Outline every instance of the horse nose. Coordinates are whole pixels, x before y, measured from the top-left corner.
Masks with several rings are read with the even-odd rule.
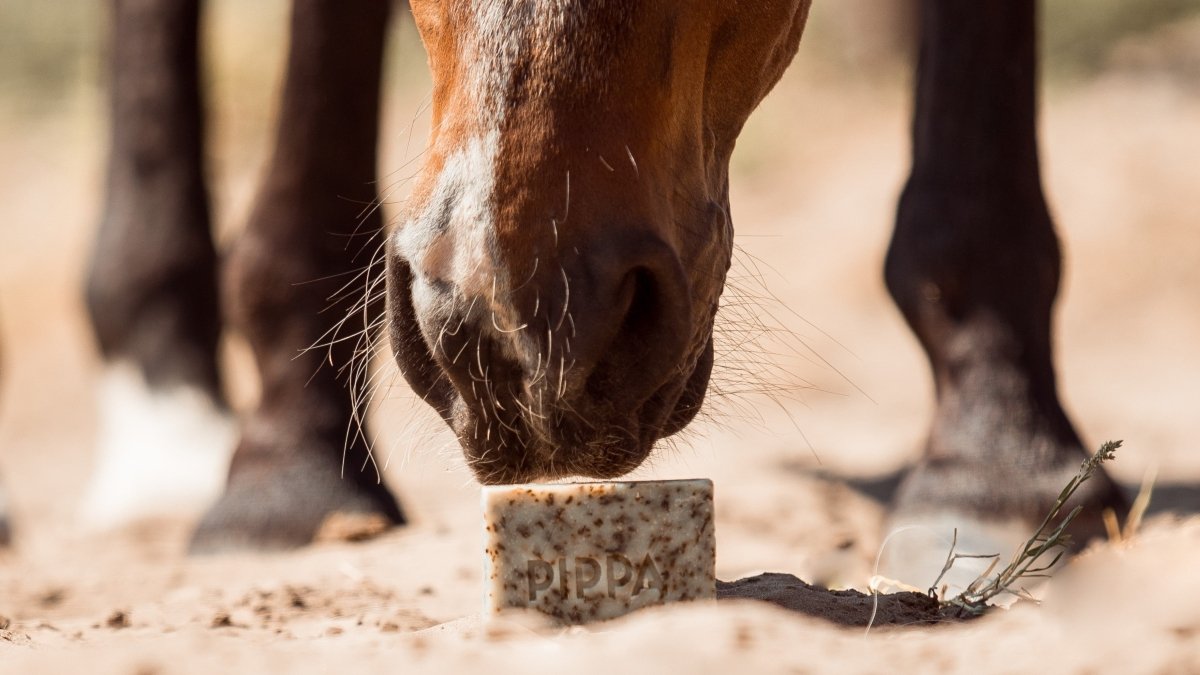
[[[687,279],[682,263],[673,248],[661,239],[647,237],[594,245],[583,250],[574,287],[566,290],[574,296],[563,299],[572,337],[568,357],[577,372],[572,379],[577,393],[597,404],[605,404],[619,410],[635,407],[649,398],[675,373],[691,340],[691,319],[693,312]]]
[[[668,383],[677,381],[694,334],[691,289],[680,257],[667,242],[652,236],[623,236],[611,230],[605,236],[566,245],[552,263],[540,260],[536,273],[508,293],[474,278],[502,276],[513,261],[486,256],[477,264],[443,268],[449,273],[462,268],[472,269],[472,276],[452,276],[446,281],[412,278],[411,306],[395,301],[393,311],[402,321],[406,307],[419,322],[422,339],[449,384],[481,418],[485,437],[493,420],[499,429],[515,430],[518,412],[532,410],[521,424],[548,425],[554,418],[543,411],[570,410],[578,423],[630,427],[635,419],[654,424],[674,399],[647,408],[646,404]],[[431,249],[410,260],[411,269],[441,271],[428,260],[437,250]],[[398,354],[412,341],[400,338]],[[548,435],[566,432],[559,430],[541,430]],[[413,382],[412,367],[405,374]]]

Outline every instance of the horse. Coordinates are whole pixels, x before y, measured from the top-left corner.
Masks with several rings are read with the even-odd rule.
[[[196,51],[199,0],[113,0],[111,151],[106,204],[88,278],[87,305],[109,375],[109,393],[153,413],[164,400],[187,411],[164,426],[163,438],[238,437],[225,483],[193,534],[192,552],[306,545],[331,513],[350,512],[405,523],[399,500],[371,474],[340,469],[362,465],[369,451],[363,436],[344,433],[363,414],[362,405],[323,361],[352,362],[356,340],[330,340],[328,351],[303,349],[325,339],[329,312],[345,317],[341,335],[361,336],[383,329],[406,381],[451,427],[476,478],[487,485],[580,476],[611,480],[642,464],[660,441],[685,428],[703,406],[714,359],[713,328],[733,250],[728,163],[743,124],[793,60],[806,22],[810,0],[765,0],[755,3],[612,0],[409,0],[433,76],[431,139],[404,214],[386,231],[375,202],[379,93],[388,0],[296,0],[275,146],[245,230],[222,258],[212,244],[203,166],[203,120]],[[1058,398],[1050,334],[1062,256],[1041,186],[1036,130],[1037,0],[926,0],[921,4],[911,172],[901,196],[884,272],[887,287],[928,357],[937,405],[922,458],[903,478],[892,506],[896,521],[943,516],[986,523],[1038,521],[1087,453]],[[225,325],[245,334],[262,377],[262,398],[234,432],[217,365],[217,337]],[[131,472],[104,469],[150,461],[117,444],[90,494],[94,511],[121,513],[144,484],[171,484],[168,468],[130,488]],[[1073,529],[1085,537],[1100,532],[1102,509],[1125,507],[1114,484],[1101,473],[1073,500],[1084,508]],[[154,446],[156,465],[174,465],[173,451]],[[378,256],[359,257],[372,237],[383,237]]]
[[[569,2],[411,3],[433,70],[433,136],[407,212],[388,242],[389,321],[394,352],[409,383],[451,425],[478,480],[488,484],[582,475],[604,479],[624,475],[647,458],[658,441],[684,428],[702,406],[713,361],[713,324],[733,249],[727,167],[739,130],[791,61],[805,24],[809,3],[778,0],[754,5],[642,3],[614,1],[587,5]],[[1004,529],[1010,523],[1036,524],[1087,454],[1058,400],[1051,348],[1051,312],[1059,281],[1061,254],[1041,188],[1036,137],[1036,3],[926,1],[922,4],[911,174],[901,196],[885,269],[887,288],[926,352],[936,385],[937,407],[923,459],[905,476],[894,501],[895,522],[953,519]],[[1101,531],[1100,511],[1123,506],[1113,482],[1102,477],[1081,498],[1080,540]]]

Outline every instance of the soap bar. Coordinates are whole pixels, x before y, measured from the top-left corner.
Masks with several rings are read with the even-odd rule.
[[[715,547],[712,482],[705,479],[689,480],[608,482],[484,487],[483,494],[485,529],[485,614],[495,614],[507,608],[532,608],[572,624],[611,619],[642,607],[674,601],[714,599],[715,595]]]

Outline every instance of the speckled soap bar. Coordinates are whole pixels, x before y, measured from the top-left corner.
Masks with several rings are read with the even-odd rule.
[[[715,545],[711,480],[691,480],[499,486],[484,488],[486,612],[490,614],[514,607],[532,608],[571,623],[610,619],[645,606],[675,601],[710,599],[715,597]]]

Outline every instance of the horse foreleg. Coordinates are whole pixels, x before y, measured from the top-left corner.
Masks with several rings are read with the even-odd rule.
[[[885,273],[889,290],[927,354],[936,384],[936,409],[924,456],[899,487],[894,523],[938,523],[947,542],[953,528],[978,547],[1004,545],[1004,539],[1028,536],[1087,454],[1059,401],[1052,356],[1052,309],[1060,279],[1060,248],[1042,191],[1036,137],[1036,0],[925,0],[921,12],[922,43],[919,57],[911,175],[901,197]],[[1101,531],[1101,509],[1123,503],[1112,482],[1100,473],[1073,500],[1085,509],[1076,522],[1077,543]],[[947,547],[939,543],[930,578],[939,571]]]
[[[232,249],[223,277],[223,294],[231,325],[246,335],[261,374],[261,401],[244,421],[223,496],[207,513],[193,537],[192,550],[293,547],[310,542],[324,521],[334,513],[369,514],[392,524],[404,522],[401,510],[369,461],[367,443],[354,429],[363,406],[346,385],[369,357],[361,352],[382,310],[381,220],[375,188],[380,75],[388,10],[388,0],[296,0],[293,7],[291,44],[274,152],[245,231]]]
[[[99,390],[100,428],[95,471],[83,502],[84,518],[106,526],[139,517],[180,510],[199,511],[218,494],[233,441],[233,425],[222,395],[216,355],[220,329],[214,248],[209,229],[209,207],[202,165],[203,125],[197,54],[198,0],[112,0],[110,57],[111,139],[104,210],[87,278],[87,308],[105,366]]]

